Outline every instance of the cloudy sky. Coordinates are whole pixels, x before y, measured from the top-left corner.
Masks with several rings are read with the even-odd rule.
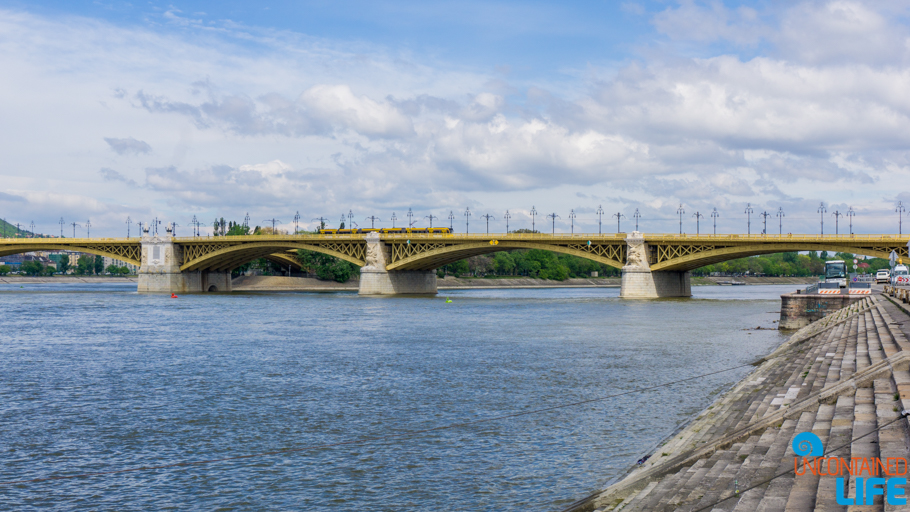
[[[576,231],[597,232],[597,206],[603,206],[603,231],[616,231],[615,213],[624,214],[622,231],[630,231],[638,208],[642,232],[677,232],[682,203],[684,232],[696,232],[695,213],[704,215],[699,229],[710,232],[713,208],[718,209],[717,232],[745,232],[750,203],[752,232],[761,232],[762,212],[768,212],[768,232],[778,232],[778,208],[783,208],[783,232],[818,232],[823,201],[825,232],[834,232],[835,213],[853,209],[855,233],[897,233],[896,202],[910,203],[910,1],[615,2],[445,1],[272,1],[77,2],[0,0],[0,184],[0,217],[59,235],[58,221],[90,223],[92,236],[123,236],[130,220],[178,222],[178,235],[189,234],[193,215],[209,225],[216,216],[239,221],[248,213],[254,225],[276,217],[287,228],[299,211],[302,227],[323,216],[334,225],[350,210],[361,227],[374,215],[387,227],[394,211],[401,226],[410,207],[421,223],[447,224],[453,211],[457,231],[465,230],[465,208],[471,208],[471,232],[483,231],[489,213],[491,231],[503,232],[505,210],[511,213],[510,228],[531,227],[530,209],[537,208],[536,226],[551,228],[547,214],[557,213],[556,230],[568,232],[573,211]]]

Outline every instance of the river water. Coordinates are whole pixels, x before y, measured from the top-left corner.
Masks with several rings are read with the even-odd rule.
[[[362,298],[353,293],[248,293],[166,296],[136,294],[134,285],[17,285],[0,285],[0,482],[14,481],[253,455],[249,458],[32,483],[0,485],[0,509],[211,510],[554,510],[586,495],[623,473],[663,439],[750,371],[746,368],[588,404],[407,436],[403,433],[544,408],[651,386],[741,365],[771,351],[784,337],[776,331],[754,329],[777,326],[780,295],[794,286],[695,287],[693,300],[620,301],[617,289],[457,290],[435,298]],[[310,449],[306,447],[367,439],[365,443]]]

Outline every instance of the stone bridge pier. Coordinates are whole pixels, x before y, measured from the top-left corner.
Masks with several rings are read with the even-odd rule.
[[[663,271],[651,272],[649,260],[649,248],[641,233],[633,232],[626,237],[627,249],[627,257],[626,264],[622,269],[622,276],[620,297],[624,298],[635,299],[671,297],[691,297],[690,272],[672,271]]]
[[[181,249],[179,245],[174,243],[168,227],[166,236],[149,235],[149,228],[145,228],[141,240],[141,264],[138,275],[138,292],[143,293],[182,293],[205,292],[231,292],[231,271],[224,272],[206,271],[181,271],[180,266],[182,259]]]
[[[366,265],[360,269],[360,280],[359,295],[398,295],[407,294],[418,295],[437,294],[437,277],[435,270],[423,271],[386,271],[386,266],[391,260],[391,249],[389,245],[382,242],[378,233],[373,232],[366,236]]]

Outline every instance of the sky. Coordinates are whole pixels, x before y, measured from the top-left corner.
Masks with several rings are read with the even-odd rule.
[[[644,2],[418,1],[171,1],[0,1],[0,218],[47,233],[75,235],[122,236],[155,219],[177,223],[177,235],[189,235],[194,216],[209,232],[215,218],[292,228],[312,229],[321,217],[334,227],[350,211],[358,226],[404,224],[411,209],[415,225],[450,225],[473,232],[504,232],[507,210],[510,229],[532,227],[549,232],[609,232],[634,230],[636,209],[640,232],[694,232],[754,233],[795,233],[848,232],[851,208],[854,233],[897,233],[897,203],[910,204],[910,0],[873,1]]]

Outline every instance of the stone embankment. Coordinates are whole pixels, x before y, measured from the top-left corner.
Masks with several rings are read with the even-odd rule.
[[[625,478],[567,509],[574,511],[697,511],[848,511],[835,501],[836,480],[835,476],[781,474],[794,468],[793,439],[797,434],[810,431],[819,436],[827,450],[826,457],[862,458],[910,457],[910,432],[907,418],[876,431],[879,427],[898,418],[901,410],[910,409],[910,345],[906,331],[910,317],[883,296],[869,296],[799,330],[776,350],[756,363],[756,369],[691,422],[689,426],[659,446],[641,466],[635,466]],[[849,510],[891,510],[878,495],[873,506],[853,508]],[[855,481],[851,481],[849,496],[855,496]],[[872,476],[867,472],[855,476]]]

